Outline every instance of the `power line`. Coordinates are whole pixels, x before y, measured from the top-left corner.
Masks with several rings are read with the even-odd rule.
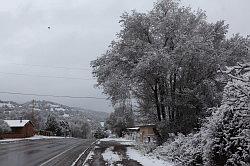
[[[40,75],[34,75],[30,74],[18,73],[4,72],[0,72],[0,74],[11,75],[22,76],[37,77],[50,78],[65,79],[72,79],[87,80],[91,80],[93,79],[89,79],[78,77],[71,77],[57,76]]]
[[[99,97],[85,96],[76,96],[60,95],[55,95],[43,94],[29,93],[13,92],[4,91],[0,91],[1,94],[8,94],[17,95],[30,96],[45,97],[63,98],[79,99],[96,99],[100,100],[98,99],[103,100],[107,98],[104,98]]]
[[[61,69],[72,70],[90,70],[87,68],[76,67],[72,67],[58,66],[53,66],[43,65],[29,64],[25,64],[13,63],[9,63],[7,64],[14,65],[25,66],[34,67],[49,68]]]

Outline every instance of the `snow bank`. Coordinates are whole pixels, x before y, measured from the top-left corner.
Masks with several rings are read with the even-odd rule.
[[[45,136],[39,135],[35,135],[35,136],[27,138],[20,138],[10,139],[6,139],[0,140],[0,144],[14,142],[20,141],[31,140],[47,139],[61,139],[66,137],[51,136]]]
[[[35,136],[27,138],[24,139],[30,140],[43,139],[61,139],[66,137],[52,136],[47,136],[39,135],[35,135]]]
[[[120,161],[123,159],[115,152],[113,152],[114,148],[113,146],[111,147],[106,149],[104,153],[102,153],[103,159],[108,162],[108,165],[112,166],[113,164],[114,163],[118,161]]]
[[[123,138],[106,138],[99,140],[103,142],[113,141],[117,142],[123,145],[135,145],[135,141],[134,140],[130,140]]]
[[[21,138],[17,138],[15,139],[6,139],[0,140],[0,144],[5,144],[6,143],[20,141],[25,139]]]
[[[139,151],[134,149],[130,147],[128,147],[126,152],[128,157],[131,159],[135,160],[142,164],[144,166],[154,166],[152,165],[159,166],[172,166],[174,165],[166,161],[155,158],[151,156],[145,156],[139,153]]]

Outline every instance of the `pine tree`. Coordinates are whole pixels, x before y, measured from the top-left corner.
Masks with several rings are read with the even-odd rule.
[[[57,121],[55,117],[56,116],[50,115],[49,115],[47,119],[46,126],[46,130],[50,131],[57,135],[61,135],[61,130]]]

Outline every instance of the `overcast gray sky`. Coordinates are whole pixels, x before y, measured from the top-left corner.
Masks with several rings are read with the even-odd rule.
[[[95,59],[106,51],[111,40],[115,39],[115,34],[120,31],[119,18],[124,11],[130,11],[134,9],[145,12],[151,9],[153,5],[154,0],[66,0],[0,0],[0,19],[1,23],[0,32],[0,91],[60,95],[105,97],[99,89],[94,88],[95,81],[91,75],[90,61]],[[208,20],[212,22],[219,20],[225,20],[230,26],[229,34],[238,33],[245,35],[250,34],[250,12],[249,8],[250,4],[250,0],[183,0],[182,4],[186,6],[189,5],[195,9],[200,8],[207,11]],[[49,100],[72,106],[79,106],[99,111],[108,111],[112,110],[108,101],[92,99],[75,99],[44,97],[22,96],[14,95],[0,94],[0,100],[12,100],[21,103],[32,99]]]

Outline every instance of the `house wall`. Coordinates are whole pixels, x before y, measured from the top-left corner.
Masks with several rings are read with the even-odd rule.
[[[140,141],[140,136],[139,131],[127,131],[124,136],[126,139],[131,140]]]
[[[150,126],[146,126],[144,127],[140,127],[141,142],[150,142],[148,141],[152,142],[155,138],[155,135],[153,129],[154,128]]]
[[[35,135],[35,131],[34,127],[31,122],[30,122],[26,124],[22,130],[22,132],[25,136],[26,137],[30,137]]]

